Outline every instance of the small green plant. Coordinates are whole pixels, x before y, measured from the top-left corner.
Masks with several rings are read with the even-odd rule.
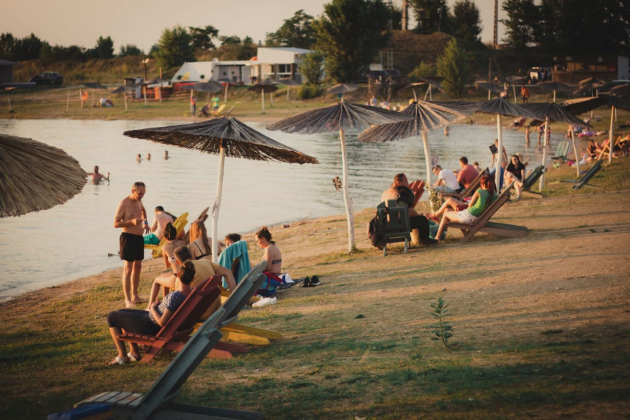
[[[432,340],[441,341],[446,348],[450,351],[454,351],[453,347],[448,342],[452,335],[453,327],[443,319],[450,315],[447,302],[446,304],[440,296],[437,301],[431,304],[431,308],[433,308],[433,312],[429,313],[438,323],[430,326],[433,330],[432,333],[436,336],[431,338]]]
[[[301,86],[301,87],[298,91],[298,95],[299,99],[303,100],[312,99],[317,97],[321,95],[321,91],[316,85],[306,84],[305,84]]]

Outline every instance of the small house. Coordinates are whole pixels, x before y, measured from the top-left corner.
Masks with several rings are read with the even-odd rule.
[[[0,84],[9,84],[13,83],[13,66],[17,63],[9,61],[0,59]]]
[[[289,47],[258,47],[256,60],[250,62],[252,69],[251,73],[252,83],[255,83],[269,79],[276,81],[280,79],[289,79],[301,81],[301,76],[299,72],[299,67],[304,56],[312,52],[311,50]]]

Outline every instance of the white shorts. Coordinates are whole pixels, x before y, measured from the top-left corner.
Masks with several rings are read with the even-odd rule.
[[[472,224],[476,221],[478,217],[473,215],[466,209],[465,210],[459,211],[457,214],[459,222],[465,224]]]

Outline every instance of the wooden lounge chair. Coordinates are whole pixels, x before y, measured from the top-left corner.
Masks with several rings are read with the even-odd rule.
[[[489,222],[490,219],[510,197],[510,191],[513,186],[512,182],[500,195],[472,225],[453,222],[449,222],[448,227],[453,228],[461,229],[464,234],[461,240],[462,243],[466,242],[472,238],[479,231],[501,236],[514,237],[520,237],[525,236],[528,232],[528,228],[521,226]]]
[[[579,189],[585,185],[593,187],[598,187],[588,183],[593,176],[602,169],[602,165],[603,161],[599,159],[579,180],[561,180],[564,182],[577,183],[573,187],[573,189]]]
[[[444,197],[452,197],[456,199],[461,201],[467,198],[472,196],[479,187],[481,178],[485,175],[489,175],[489,170],[487,167],[485,170],[481,171],[477,177],[473,181],[469,186],[459,193],[451,193],[445,192],[440,194]]]
[[[387,243],[405,242],[404,251],[406,254],[411,240],[411,232],[409,215],[409,211],[406,204],[395,200],[390,200],[380,203],[377,207],[377,215],[378,221],[381,225],[384,233],[384,237],[383,256],[386,256],[387,248]]]
[[[230,109],[222,114],[220,114],[220,116],[225,117],[230,117],[235,108],[235,106],[232,106]]]
[[[531,172],[526,178],[523,184],[522,195],[527,197],[539,199],[543,198],[542,194],[536,192],[532,192],[531,189],[537,182],[544,172],[544,166],[540,165]]]
[[[597,159],[598,161],[609,156],[610,150],[609,142],[606,142],[606,143],[602,149],[597,153],[599,153]],[[622,148],[621,147],[620,143],[621,139],[621,135],[620,135],[616,137],[613,148],[613,154],[614,152],[616,147]]]
[[[255,420],[264,419],[260,413],[195,406],[173,403],[181,387],[198,366],[219,342],[222,335],[220,329],[227,324],[231,323],[248,300],[262,284],[265,278],[262,274],[267,262],[263,261],[251,271],[249,275],[241,282],[223,306],[204,322],[152,386],[146,394],[123,392],[104,392],[77,403],[74,407],[105,403],[111,405],[116,418],[128,418],[133,420],[148,419],[193,419],[197,420],[224,419]]]
[[[152,258],[158,258],[162,256],[162,249],[169,241],[165,238],[161,238],[159,245],[150,245],[146,244],[144,245],[145,249],[152,249]],[[176,228],[178,236],[182,233],[183,234],[185,226],[188,222],[187,218],[189,214],[186,212],[181,215],[173,222],[173,226]]]
[[[193,290],[173,315],[169,321],[155,336],[132,333],[121,334],[118,339],[145,346],[145,353],[139,363],[149,363],[161,350],[172,351],[180,351],[193,331],[193,326],[201,317],[210,306],[220,295],[220,290],[218,286],[222,277],[217,275],[210,278],[193,289]],[[231,358],[233,353],[238,352],[244,353],[248,350],[242,347],[221,343],[210,352],[210,357],[219,358]]]
[[[550,159],[557,160],[566,160],[569,149],[570,146],[569,141],[563,141],[558,144],[554,157],[553,155]]]

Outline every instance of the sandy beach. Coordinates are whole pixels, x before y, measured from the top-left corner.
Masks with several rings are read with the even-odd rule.
[[[571,185],[556,183],[570,172],[560,169],[549,176],[549,196],[541,200],[528,199],[507,203],[492,220],[529,227],[530,231],[526,238],[507,239],[479,233],[468,244],[459,244],[460,231],[449,231],[447,242],[438,246],[413,249],[406,255],[396,246],[387,257],[370,245],[364,232],[373,210],[364,210],[355,218],[359,252],[348,256],[345,219],[342,215],[270,227],[285,259],[284,268],[295,278],[318,273],[323,285],[309,289],[296,287],[280,292],[278,305],[242,311],[240,323],[281,332],[285,339],[228,361],[206,360],[183,388],[180,399],[187,403],[262,411],[269,418],[520,418],[525,417],[614,418],[628,412],[630,316],[627,304],[630,293],[630,263],[626,257],[630,236],[628,158],[620,158],[592,182],[603,188],[583,189],[567,195]],[[1,328],[2,391],[7,401],[0,410],[3,418],[36,418],[71,407],[77,401],[106,390],[144,392],[172,359],[164,356],[151,364],[108,368],[106,363],[115,353],[106,328],[105,314],[122,306],[119,269],[30,293],[1,305],[6,315]],[[431,339],[430,305],[440,296],[449,303],[457,350],[452,353]],[[152,279],[163,269],[160,260],[145,263],[140,285],[144,296]],[[245,236],[252,260],[261,258],[251,234]]]

